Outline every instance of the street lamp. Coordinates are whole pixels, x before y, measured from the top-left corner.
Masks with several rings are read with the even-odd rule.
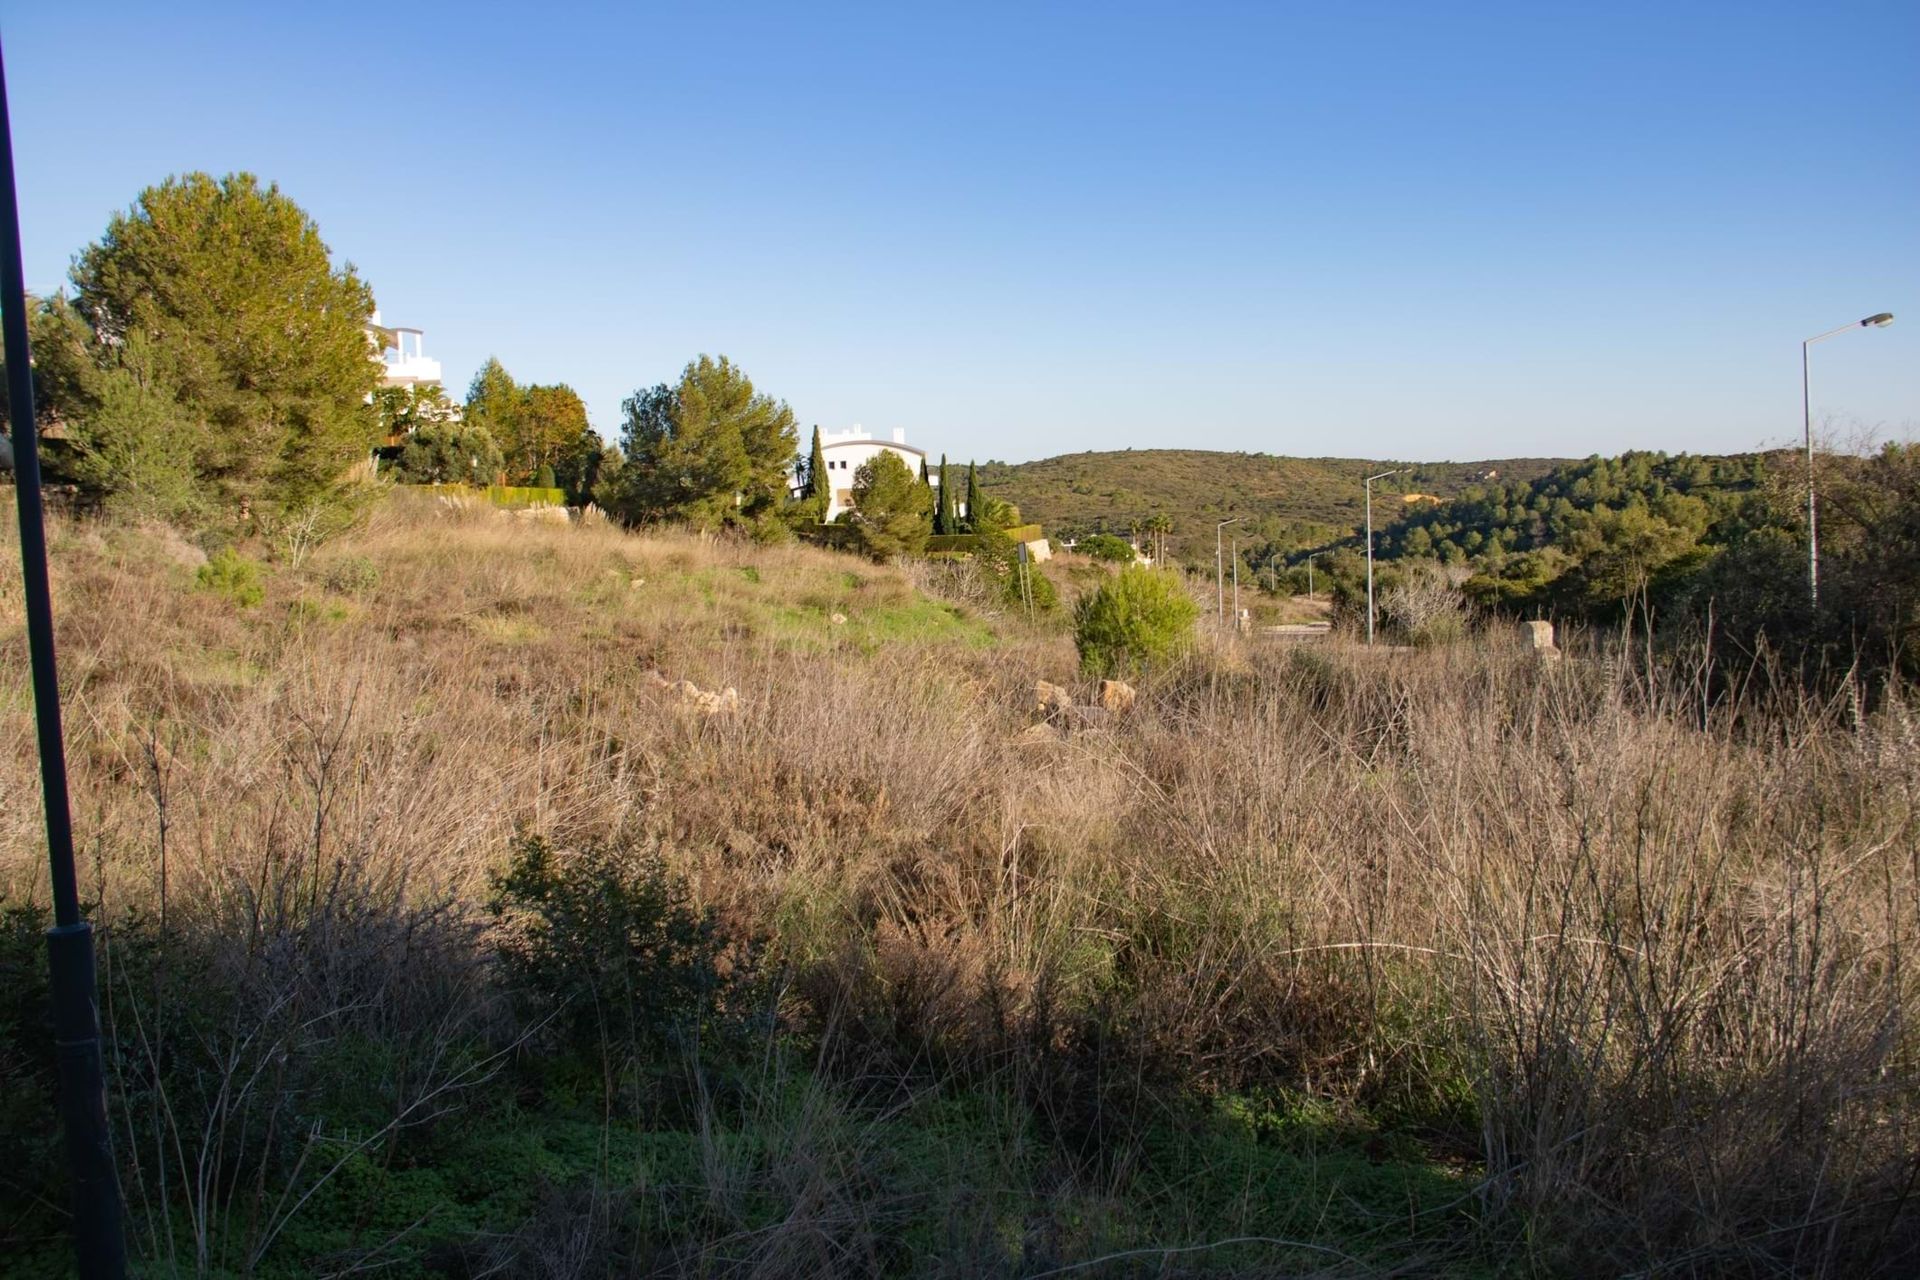
[[[1240,618],[1238,571],[1237,531],[1231,543],[1232,559],[1233,607],[1232,622],[1236,634],[1238,634]]]
[[[1808,544],[1809,565],[1808,574],[1810,601],[1813,608],[1817,610],[1819,599],[1817,513],[1810,401],[1809,351],[1812,345],[1843,333],[1866,328],[1883,328],[1893,322],[1893,313],[1882,312],[1826,332],[1803,341],[1803,423],[1804,427],[1807,485]]]
[[[1225,610],[1223,553],[1222,542],[1222,530],[1228,525],[1238,523],[1241,517],[1233,517],[1216,523],[1216,567],[1217,621],[1224,621]]]
[[[1313,562],[1317,553],[1308,553],[1306,558],[1309,575],[1309,599],[1312,603],[1315,598],[1314,570]]]
[[[1367,613],[1367,645],[1371,647],[1374,641],[1375,621],[1373,531],[1371,508],[1371,484],[1376,480],[1408,472],[1412,468],[1404,468],[1381,473],[1367,477],[1365,482],[1366,502]]]

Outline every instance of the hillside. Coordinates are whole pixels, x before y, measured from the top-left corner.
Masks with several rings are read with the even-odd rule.
[[[1317,546],[1353,531],[1363,522],[1365,476],[1389,469],[1412,466],[1412,473],[1382,483],[1375,494],[1389,493],[1387,519],[1398,511],[1401,493],[1417,493],[1447,499],[1492,476],[1501,481],[1530,481],[1551,471],[1561,459],[1528,458],[1459,463],[1415,463],[1174,449],[1080,452],[1017,465],[990,461],[980,468],[982,486],[989,494],[1016,503],[1025,517],[1042,523],[1055,537],[1100,531],[1126,533],[1132,524],[1162,513],[1173,520],[1171,547],[1178,558],[1211,556],[1213,524],[1227,516],[1242,515],[1250,536],[1287,548]]]
[[[50,537],[83,887],[102,932],[108,1099],[139,1275],[240,1276],[829,1278],[1328,1275],[1911,1274],[1920,1238],[1908,1195],[1916,1136],[1916,747],[1905,719],[1753,733],[1759,690],[1735,713],[1669,700],[1640,661],[1539,663],[1501,629],[1436,650],[1202,644],[1190,660],[1141,679],[1135,708],[1098,717],[1060,620],[1031,625],[960,593],[954,564],[881,565],[809,546],[525,518],[395,493],[360,527],[317,546],[191,539],[163,525],[62,517]],[[46,895],[15,540],[0,532],[0,1255],[8,1275],[67,1275],[42,936]],[[1037,724],[1036,680],[1067,684],[1086,713]]]

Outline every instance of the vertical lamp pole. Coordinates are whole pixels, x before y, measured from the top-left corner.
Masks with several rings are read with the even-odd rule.
[[[1240,517],[1233,517],[1216,523],[1216,586],[1217,604],[1216,609],[1217,621],[1224,622],[1225,609],[1222,531],[1227,525],[1237,523]]]
[[[1374,545],[1371,506],[1371,484],[1377,480],[1404,473],[1409,469],[1399,469],[1368,476],[1365,482],[1366,502],[1366,552],[1367,574],[1367,644],[1370,648],[1374,644],[1375,621],[1374,588]]]
[[[1232,624],[1236,634],[1238,634],[1240,619],[1238,572],[1237,530],[1231,542],[1233,602]]]
[[[119,1280],[126,1272],[119,1195],[108,1131],[96,997],[95,954],[91,927],[80,915],[68,796],[50,596],[17,199],[4,71],[0,64],[0,327],[3,331],[30,661],[55,920],[48,932],[50,991],[59,1080],[59,1107],[70,1176],[78,1275],[84,1280]]]
[[[1314,569],[1314,559],[1317,553],[1308,553],[1307,558],[1307,564],[1309,575],[1309,599],[1311,603],[1315,598]]]
[[[1817,511],[1810,401],[1810,346],[1840,334],[1866,328],[1882,328],[1892,323],[1894,315],[1883,312],[1804,340],[1802,344],[1803,410],[1807,492],[1808,549],[1808,581],[1811,607],[1817,611],[1819,600]]]

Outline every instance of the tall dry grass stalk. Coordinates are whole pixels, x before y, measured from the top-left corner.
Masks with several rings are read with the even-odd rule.
[[[368,529],[271,575],[268,604],[249,612],[192,587],[191,551],[156,533],[71,521],[55,527],[55,578],[84,873],[108,922],[137,911],[245,940],[327,918],[344,886],[399,918],[432,904],[467,912],[517,831],[656,844],[733,929],[763,937],[790,974],[789,1022],[825,1029],[846,1078],[897,1083],[957,1073],[1010,1082],[1093,1177],[1123,1177],[1143,1101],[1155,1090],[1306,1093],[1413,1123],[1472,1147],[1489,1220],[1521,1215],[1546,1267],[1587,1273],[1893,1275],[1920,1258],[1915,1124],[1920,737],[1899,697],[1871,715],[1805,702],[1755,678],[1726,696],[1619,641],[1552,668],[1498,639],[1416,652],[1224,647],[1148,684],[1135,714],[1052,745],[1019,745],[1035,678],[1066,679],[1074,660],[1066,638],[1006,623],[991,649],[879,622],[919,600],[897,574],[828,553],[386,508]],[[17,615],[9,615],[0,884],[13,900],[42,895],[31,733]],[[742,692],[738,717],[690,718],[642,677],[648,669]],[[334,937],[329,955],[377,954],[378,930]],[[800,1180],[837,1177],[823,1154],[791,1172]],[[427,1070],[408,1097],[466,1082]]]

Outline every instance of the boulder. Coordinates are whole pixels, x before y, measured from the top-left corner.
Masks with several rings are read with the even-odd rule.
[[[1137,702],[1137,693],[1133,687],[1122,681],[1108,679],[1101,681],[1096,701],[1099,707],[1115,715],[1122,715],[1131,711]]]
[[[1562,655],[1555,642],[1555,631],[1553,622],[1545,620],[1531,620],[1526,623],[1529,632],[1532,649],[1542,661],[1550,662],[1558,660]]]
[[[1073,700],[1070,691],[1066,688],[1040,679],[1035,686],[1036,709],[1042,714],[1051,717],[1063,715],[1073,710]]]
[[[732,686],[718,691],[703,690],[689,680],[681,679],[665,686],[682,709],[695,712],[708,717],[731,716],[739,711],[740,699],[736,689]]]
[[[1014,744],[1018,746],[1034,746],[1058,743],[1065,739],[1061,730],[1051,723],[1041,722],[1030,726],[1014,738]]]

